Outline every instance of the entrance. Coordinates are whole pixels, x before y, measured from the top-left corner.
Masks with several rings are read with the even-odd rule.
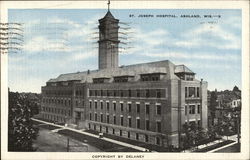
[[[78,126],[78,124],[81,119],[81,112],[74,112],[76,113],[75,116],[75,122]]]

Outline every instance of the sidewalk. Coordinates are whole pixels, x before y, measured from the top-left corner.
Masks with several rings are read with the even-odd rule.
[[[192,148],[184,151],[187,153],[191,153],[199,149],[201,149],[214,145],[223,141],[223,139],[219,139],[221,140],[216,140],[206,144],[200,145],[197,147],[195,147],[195,149]]]
[[[71,128],[59,125],[44,121],[33,118],[30,118],[33,120],[38,122],[47,124],[52,125],[58,127],[62,128],[60,129],[65,129],[70,130],[74,132],[75,132],[89,136],[99,139],[99,136],[94,134],[89,133],[84,131]],[[137,146],[122,142],[108,138],[104,137],[100,139],[107,141],[108,142],[109,142],[117,144],[123,146],[135,149],[139,151],[143,151],[144,152],[149,149],[146,148]],[[154,152],[156,151],[151,151]]]
[[[228,147],[235,144],[236,143],[237,143],[237,135],[233,135],[231,136],[227,136],[229,137],[223,136],[222,139],[213,141],[207,144],[200,145],[197,147],[194,148],[196,149],[189,149],[184,151],[188,153],[194,152],[198,150],[203,149],[210,146],[220,143],[224,142],[223,141],[229,140],[236,141],[232,143],[226,145],[212,150],[207,152],[207,153],[211,153],[216,151],[220,149],[222,149],[226,147]]]
[[[207,152],[208,153],[212,153],[227,147],[231,146],[235,144],[237,144],[237,142],[232,142],[234,143],[231,143],[227,145],[217,148]]]

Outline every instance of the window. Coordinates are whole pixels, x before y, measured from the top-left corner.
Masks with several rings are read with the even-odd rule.
[[[96,125],[94,123],[94,130],[96,130]]]
[[[139,140],[139,135],[140,134],[136,133],[136,140]]]
[[[150,80],[150,76],[148,75],[141,75],[141,80],[144,81],[149,81]]]
[[[156,96],[157,98],[161,98],[161,91],[160,90],[156,90]]]
[[[128,132],[128,138],[130,138],[130,132]]]
[[[89,124],[89,129],[91,129],[91,124],[89,122],[88,126]]]
[[[189,87],[189,92],[188,97],[195,97],[195,87]]]
[[[137,97],[140,97],[140,90],[136,90],[136,93]]]
[[[150,125],[149,120],[146,120],[145,124],[146,126],[145,125],[146,130],[149,130],[150,126],[148,125]]]
[[[159,145],[160,145],[160,138],[158,137],[156,137],[156,144]]]
[[[102,132],[102,126],[100,126],[99,130],[100,128],[100,132]]]
[[[116,110],[116,103],[113,103],[113,108],[115,112]]]
[[[128,104],[128,111],[131,112],[132,108],[131,104]]]
[[[197,112],[199,115],[200,111],[200,105],[197,105]]]
[[[97,109],[97,102],[95,102],[95,109]]]
[[[147,98],[148,98],[150,94],[149,93],[149,89],[147,89],[145,95]]]
[[[161,132],[161,122],[157,122],[157,132]]]
[[[136,125],[139,130],[140,128],[140,119],[136,119]]]
[[[186,104],[185,107],[185,115],[187,115],[187,109],[188,109]]]
[[[103,108],[103,102],[100,102],[101,108],[102,110]]]
[[[101,96],[103,96],[103,90],[101,90]]]
[[[123,111],[123,103],[120,103],[120,107],[122,113]]]
[[[150,107],[149,109],[150,105],[148,104],[145,105],[146,109],[146,114],[148,115],[150,112]]]
[[[156,105],[157,109],[156,112],[157,110],[157,115],[161,115],[161,105]]]
[[[131,117],[128,118],[129,126],[130,127],[132,127],[132,121]]]
[[[107,102],[106,105],[107,110],[109,110],[109,102]]]
[[[115,129],[114,130],[113,128],[112,133],[115,134]]]
[[[140,113],[140,104],[136,104],[137,108],[136,106],[137,110],[137,113]]]
[[[107,115],[106,118],[107,123],[109,124],[109,115]]]
[[[116,124],[116,116],[113,116],[113,124]]]
[[[131,97],[131,90],[128,90],[128,96]]]
[[[122,130],[120,130],[120,136],[122,136]]]
[[[106,127],[106,133],[108,133],[108,127]]]
[[[120,96],[123,97],[124,93],[123,95],[123,91],[120,91]]]
[[[92,102],[90,100],[89,105],[90,110],[92,107]]]
[[[200,88],[198,86],[196,89],[196,96],[199,97],[200,97]]]
[[[189,114],[195,114],[195,105],[189,105]]]
[[[189,88],[185,87],[185,98],[189,97],[188,96],[188,89]]]
[[[152,76],[152,81],[159,81],[160,79],[160,75],[156,75]]]
[[[145,135],[145,142],[148,142],[148,135]]]
[[[101,114],[101,122],[103,122],[103,114]]]
[[[95,121],[97,121],[97,113],[95,113]]]
[[[123,126],[123,116],[122,118],[121,116],[120,121],[121,126]]]
[[[92,120],[92,114],[90,112],[89,117],[89,119]]]
[[[114,93],[114,97],[116,97],[117,96],[116,91],[115,89],[113,92]]]

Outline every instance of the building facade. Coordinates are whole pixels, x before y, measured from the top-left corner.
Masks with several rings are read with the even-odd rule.
[[[75,127],[93,130],[100,132],[161,146],[167,146],[172,145],[178,147],[180,143],[180,137],[183,123],[194,123],[207,129],[207,82],[195,79],[195,73],[184,65],[176,65],[167,60],[119,67],[118,62],[118,55],[119,39],[118,41],[119,20],[115,19],[109,10],[103,18],[99,20],[99,69],[95,70],[75,73],[63,74],[54,79],[50,79],[42,89],[42,109],[41,116],[46,120],[62,122]]]

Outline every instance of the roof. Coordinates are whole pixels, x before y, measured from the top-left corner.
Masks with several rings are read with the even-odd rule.
[[[175,73],[187,73],[196,74],[194,72],[189,69],[189,68],[184,65],[176,65],[175,69]]]
[[[47,82],[54,82],[71,81],[75,81],[77,80],[83,82],[92,82],[93,78],[114,77],[124,76],[128,75],[133,76],[140,76],[140,74],[161,73],[165,73],[167,79],[179,79],[174,73],[174,71],[175,65],[171,62],[167,60],[163,61],[161,61],[146,63],[132,65],[124,66],[117,68],[113,68],[98,70],[87,71],[81,72],[72,73],[64,74],[59,75],[56,79],[51,79]]]
[[[117,19],[115,19],[115,18],[109,10],[104,17],[100,19],[99,18],[99,22],[106,20],[116,21],[120,21]]]
[[[114,17],[110,11],[108,11],[104,17],[105,18],[110,18],[114,19]]]

